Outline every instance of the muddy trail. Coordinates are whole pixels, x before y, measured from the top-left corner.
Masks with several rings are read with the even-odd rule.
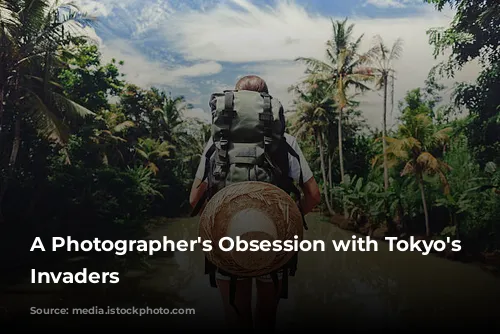
[[[299,267],[295,277],[289,279],[289,299],[280,301],[278,320],[278,329],[306,327],[312,328],[327,325],[332,329],[347,326],[352,329],[361,328],[398,327],[406,325],[431,327],[441,325],[457,326],[490,317],[498,318],[500,290],[500,280],[476,266],[452,261],[434,256],[424,256],[418,253],[390,252],[387,242],[378,242],[378,252],[336,252],[331,245],[331,240],[351,240],[353,233],[336,227],[318,214],[312,214],[307,217],[309,230],[304,233],[307,240],[324,240],[327,246],[324,252],[300,252]],[[217,289],[209,287],[208,278],[204,273],[204,258],[201,250],[197,252],[177,252],[170,256],[159,256],[150,260],[152,271],[146,275],[140,272],[129,273],[119,293],[121,306],[127,307],[140,306],[182,308],[194,310],[196,314],[174,315],[120,316],[95,315],[61,316],[29,316],[29,322],[35,327],[57,323],[69,329],[98,323],[107,328],[130,324],[146,327],[196,329],[222,326],[224,321],[221,300]],[[21,294],[13,287],[3,293],[2,302],[3,313],[23,312],[28,313],[30,307],[63,307],[65,298],[56,287],[42,286],[48,293],[40,293],[40,286],[23,286],[34,291]],[[180,218],[166,221],[152,231],[151,237],[160,239],[164,236],[174,240],[196,239],[198,232],[198,222],[196,218]],[[92,294],[88,294],[88,303],[92,306]]]

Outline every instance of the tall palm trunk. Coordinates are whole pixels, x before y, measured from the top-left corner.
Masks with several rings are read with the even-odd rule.
[[[383,79],[384,81],[383,85],[384,85],[383,120],[383,158],[384,180],[384,187],[385,191],[387,191],[389,187],[388,167],[387,154],[387,144],[386,140],[387,132],[387,84],[388,82],[387,73],[383,73],[384,77]]]
[[[338,138],[339,144],[338,142],[339,150],[339,161],[341,177],[341,182],[343,185],[344,181],[344,170],[343,149],[343,137],[342,130],[343,126],[342,125],[343,107],[339,107],[338,131]]]
[[[423,176],[418,174],[417,179],[418,177],[418,182],[421,195],[421,198],[423,205],[425,219],[426,235],[428,237],[430,236],[430,232],[429,219],[428,210],[426,201],[424,185],[423,180]]]
[[[4,102],[6,90],[5,87],[7,80],[7,72],[6,55],[3,50],[7,48],[6,47],[4,30],[4,26],[2,23],[1,30],[1,46],[0,46],[2,50],[0,54],[1,55],[0,62],[0,134],[2,131],[3,120],[4,106]]]
[[[333,173],[332,169],[333,165],[333,155],[334,154],[330,153],[328,155],[328,173],[329,171],[328,178],[328,182],[330,190],[329,197],[330,203],[334,204],[333,203]]]
[[[2,133],[3,122],[4,104],[4,95],[5,97],[4,91],[4,87],[1,83],[0,85],[0,133]],[[1,74],[0,73],[0,78],[2,78]]]
[[[13,107],[14,115],[14,133],[11,152],[7,168],[7,175],[1,183],[0,194],[0,222],[4,221],[3,220],[2,207],[9,185],[11,179],[14,172],[15,165],[17,158],[21,142],[21,128],[22,124],[21,115],[18,110],[19,104],[18,100],[19,92],[19,74],[20,73],[16,72],[14,83],[14,89],[12,92]]]
[[[21,142],[21,116],[17,113],[14,128],[14,137],[12,145],[11,153],[8,164],[7,176],[4,179],[0,191],[0,223],[3,219],[2,210],[2,205],[6,195],[10,181],[12,177],[20,146]]]
[[[341,177],[341,182],[343,185],[345,180],[344,169],[343,148],[342,120],[344,107],[340,107],[339,110],[338,130],[339,152],[339,161]],[[346,206],[344,198],[341,200],[343,201],[344,213],[345,218],[348,218],[349,214]]]
[[[320,156],[321,169],[323,180],[323,191],[326,204],[328,211],[330,215],[334,215],[335,213],[332,208],[329,199],[328,184],[328,180],[326,174],[326,168],[325,163],[324,152],[323,139],[321,133],[317,133],[316,138],[317,136],[317,141],[319,146]]]

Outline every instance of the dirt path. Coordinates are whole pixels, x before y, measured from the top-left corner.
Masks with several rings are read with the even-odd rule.
[[[417,325],[425,323],[433,327],[438,320],[449,325],[451,320],[461,319],[465,321],[493,316],[497,318],[500,292],[500,280],[476,267],[431,256],[424,256],[414,253],[389,252],[387,243],[380,241],[378,252],[336,252],[331,246],[331,240],[350,240],[353,234],[334,226],[317,214],[312,214],[307,217],[309,229],[305,234],[305,238],[324,240],[327,245],[325,253],[302,252],[299,257],[299,268],[296,277],[290,279],[290,298],[280,302],[278,325],[280,329],[297,328],[306,324],[319,326],[329,323],[339,326],[362,327],[397,326],[404,323],[413,322]],[[30,323],[38,328],[44,324],[58,323],[73,328],[96,322],[111,326],[142,322],[145,327],[167,327],[182,324],[186,330],[203,327],[220,326],[223,322],[222,304],[217,290],[208,286],[208,279],[204,274],[204,255],[200,252],[176,252],[173,257],[157,257],[151,260],[153,272],[145,277],[139,272],[129,274],[129,278],[112,298],[123,306],[175,307],[195,309],[196,315],[134,317],[114,316],[44,317],[29,316]],[[8,292],[1,296],[1,306],[11,315],[15,312],[27,315],[31,306],[60,307],[72,301],[70,296],[65,297],[58,287],[25,286],[24,294]],[[153,238],[167,237],[175,240],[189,240],[197,237],[197,219],[182,218],[170,221],[156,228],[152,233]],[[54,290],[45,294],[25,292],[28,288],[39,292],[41,288]],[[94,295],[89,292],[86,297],[91,304]],[[83,290],[79,297],[86,295]]]

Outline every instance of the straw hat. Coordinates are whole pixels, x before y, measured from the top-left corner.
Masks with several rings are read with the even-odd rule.
[[[296,240],[301,241],[303,237],[303,225],[302,216],[294,200],[283,190],[269,183],[252,181],[231,184],[216,193],[207,204],[201,216],[200,221],[199,233],[202,240],[210,240],[212,244],[212,251],[205,253],[208,260],[221,269],[231,274],[244,277],[253,277],[268,274],[286,264],[293,256],[295,252],[251,251],[224,251],[219,248],[219,241],[224,237],[231,237],[235,242],[237,236],[246,242],[267,240],[271,242],[278,240],[282,242],[286,240]],[[230,247],[229,243],[223,243],[223,248]]]

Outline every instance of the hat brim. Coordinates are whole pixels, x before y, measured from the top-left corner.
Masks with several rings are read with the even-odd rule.
[[[237,214],[245,210],[257,211],[268,217],[274,224],[273,228],[274,234],[259,228],[259,224],[247,223],[251,232],[246,234],[246,239],[250,237],[255,240],[266,239],[265,234],[269,235],[270,239],[275,239],[281,242],[288,240],[299,241],[303,240],[303,225],[302,216],[294,200],[285,192],[276,186],[269,183],[254,181],[249,181],[231,184],[218,191],[207,204],[200,218],[199,234],[201,239],[211,241],[212,250],[205,253],[207,259],[219,268],[231,274],[242,277],[254,277],[268,274],[284,266],[294,256],[295,252],[280,251],[258,252],[244,251],[246,252],[224,251],[220,249],[219,243],[222,238],[229,236],[230,223]]]

